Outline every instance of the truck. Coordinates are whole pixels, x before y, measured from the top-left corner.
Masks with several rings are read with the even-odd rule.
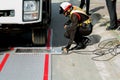
[[[31,31],[31,40],[33,44],[38,45],[46,45],[47,39],[47,31],[50,25],[51,19],[51,0],[11,0],[13,1],[9,0],[0,0],[0,32],[7,33],[11,33],[15,34],[19,33],[22,34],[20,33],[25,33],[29,31]]]

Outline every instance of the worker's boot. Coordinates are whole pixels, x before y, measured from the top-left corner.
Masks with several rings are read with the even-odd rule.
[[[77,50],[86,48],[86,45],[84,43],[80,42],[80,43],[75,46],[76,47],[71,48],[71,50]]]
[[[87,37],[83,37],[83,40],[82,41],[84,45],[88,45],[90,43],[90,39]]]

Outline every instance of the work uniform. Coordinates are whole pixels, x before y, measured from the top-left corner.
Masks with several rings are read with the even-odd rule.
[[[85,4],[86,3],[86,12],[89,16],[89,10],[90,4],[90,0],[81,0],[79,8],[80,7],[82,10]],[[86,2],[85,2],[85,1],[86,1]]]
[[[118,27],[117,23],[117,19],[116,6],[116,0],[106,0],[106,3],[110,17],[110,27],[108,28],[112,29],[116,29]]]
[[[67,38],[69,38],[69,41],[66,47],[68,50],[73,42],[74,41],[75,41],[77,45],[82,44],[80,45],[85,46],[82,41],[84,41],[82,40],[86,37],[83,37],[89,35],[92,31],[92,24],[90,23],[90,19],[88,15],[87,16],[85,12],[84,12],[79,8],[75,6],[73,6],[73,9],[70,13],[69,17],[70,19],[64,24],[66,25],[70,25],[71,23],[71,26],[67,27],[66,30],[65,34],[63,35]]]

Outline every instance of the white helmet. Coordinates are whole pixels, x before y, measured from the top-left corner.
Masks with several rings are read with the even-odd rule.
[[[68,10],[72,7],[72,4],[68,2],[64,2],[60,4],[60,11],[59,9],[60,14]]]

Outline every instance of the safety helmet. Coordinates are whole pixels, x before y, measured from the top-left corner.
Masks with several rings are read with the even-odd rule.
[[[68,2],[64,2],[60,4],[60,8],[59,13],[61,14],[65,12],[71,8],[72,6],[72,4]]]

